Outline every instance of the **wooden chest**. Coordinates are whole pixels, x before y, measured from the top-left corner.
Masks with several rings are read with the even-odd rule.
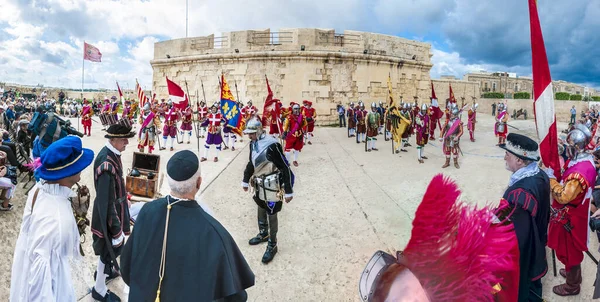
[[[151,154],[136,152],[134,152],[133,157],[132,169],[136,169],[140,172],[140,176],[131,176],[131,170],[128,171],[128,175],[126,177],[126,189],[131,194],[150,198],[154,198],[158,188],[160,164],[160,155]],[[149,175],[151,173],[154,175]]]

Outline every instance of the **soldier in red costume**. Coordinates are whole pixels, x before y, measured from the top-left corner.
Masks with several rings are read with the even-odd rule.
[[[303,130],[307,125],[306,118],[302,115],[300,107],[298,104],[294,104],[292,108],[292,112],[285,120],[283,127],[283,138],[286,140],[284,152],[288,158],[293,149],[294,154],[293,159],[293,165],[297,167],[298,165],[298,156],[301,151],[303,147],[303,141],[304,135]]]
[[[348,133],[348,137],[352,137],[356,136],[356,128],[357,124],[356,115],[356,110],[355,105],[352,101],[349,105],[347,111],[346,109],[347,121]]]
[[[422,104],[421,111],[417,113],[415,117],[416,134],[416,138],[418,161],[420,164],[424,163],[423,159],[428,159],[423,153],[424,149],[428,142],[429,128],[430,123],[429,121],[430,115],[428,112],[428,108],[426,104]]]
[[[355,113],[357,124],[356,128],[357,130],[357,143],[364,143],[366,138],[366,117],[368,113],[365,109],[364,103],[361,100],[358,105],[358,107]]]
[[[470,136],[470,141],[475,142],[474,134],[475,130],[476,118],[476,111],[478,106],[479,105],[474,102],[471,108],[469,109],[468,114],[468,124],[467,124]]]
[[[190,144],[190,142],[192,135],[192,123],[193,113],[191,107],[188,105],[184,111],[182,113],[182,122],[180,128],[180,134],[182,138],[182,142],[184,139],[186,131],[187,132],[189,136],[188,137],[187,144]]]
[[[241,112],[244,117],[244,119],[246,122],[251,118],[255,116],[258,112],[258,111],[257,107],[253,106],[251,99],[250,101],[248,101],[246,106],[243,107]]]
[[[586,148],[592,137],[589,129],[582,124],[578,124],[567,136],[567,154],[569,158],[560,182],[555,177],[552,169],[543,167],[550,179],[551,194],[553,199],[548,232],[548,246],[554,250],[559,261],[565,265],[565,269],[560,270],[560,275],[566,278],[566,282],[553,287],[553,292],[560,296],[578,295],[582,281],[581,266],[587,247],[589,231],[588,225],[592,192],[596,179],[596,173],[593,155],[586,152]]]
[[[223,116],[219,112],[219,103],[215,102],[211,107],[211,113],[209,114],[201,125],[201,126],[206,127],[208,126],[208,134],[205,143],[205,150],[204,157],[201,158],[201,162],[207,161],[207,159],[211,144],[216,147],[216,154],[214,158],[214,162],[218,162],[218,154],[221,149],[221,145],[223,141],[221,133],[221,129],[224,123]]]
[[[165,121],[164,119],[163,136],[163,146],[161,146],[160,150],[165,150],[167,143],[167,139],[170,135],[171,138],[170,143],[170,151],[174,150],[173,144],[177,134],[177,123],[180,117],[178,112],[173,105],[170,99],[167,106],[167,110],[164,115]]]
[[[209,113],[209,110],[204,101],[200,101],[198,105],[197,106],[197,113],[198,123],[200,123],[200,125],[202,125],[206,119]],[[203,138],[206,136],[206,126],[201,126],[199,128],[200,133],[199,134],[200,137]]]
[[[461,120],[459,115],[460,111],[454,103],[451,110],[452,117],[448,120],[447,120],[442,128],[442,131],[439,140],[443,142],[443,152],[446,157],[446,161],[442,168],[446,168],[450,165],[450,161],[452,154],[454,157],[454,164],[455,168],[459,169],[460,167],[458,163],[458,155],[460,148],[459,144],[460,142],[460,138],[463,133],[463,124]]]
[[[307,125],[305,131],[305,142],[309,144],[310,145],[312,145],[311,139],[314,135],[313,134],[315,124],[316,116],[316,112],[314,108],[312,108],[312,102],[308,101],[309,100],[304,100],[303,103],[304,107],[302,109],[302,114],[306,118],[307,122]]]
[[[84,98],[83,103],[85,104],[83,105],[81,113],[82,123],[84,130],[84,135],[86,135],[86,133],[89,137],[91,134],[91,130],[93,111],[90,105],[88,100]]]
[[[282,125],[280,116],[282,113],[282,102],[278,99],[273,99],[274,104],[273,109],[269,112],[263,112],[263,125],[269,125],[269,134],[277,138],[280,134]]]
[[[441,129],[440,119],[442,118],[444,113],[443,113],[439,107],[438,100],[436,99],[431,98],[430,114],[430,118],[429,139],[434,140],[435,140],[435,130],[438,125]]]

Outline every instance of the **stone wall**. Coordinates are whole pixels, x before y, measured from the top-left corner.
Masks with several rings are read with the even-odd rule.
[[[570,119],[570,110],[574,105],[578,113],[577,116],[579,117],[582,110],[588,110],[589,103],[580,101],[555,101],[555,113],[558,121],[568,123]],[[512,99],[507,100],[508,107],[508,111],[512,116],[513,110],[526,109],[528,113],[528,119],[534,119],[533,108],[533,100],[522,99],[518,100]],[[478,103],[478,111],[487,114],[491,114],[492,109],[491,104],[499,101],[504,102],[500,99],[479,99],[475,101]]]
[[[267,76],[275,97],[287,104],[291,101],[310,100],[317,111],[319,123],[337,119],[336,103],[345,104],[361,100],[366,103],[384,101],[388,98],[387,80],[390,76],[394,97],[413,100],[416,95],[420,100],[429,99],[431,89],[429,72],[432,67],[430,45],[397,37],[345,30],[343,34],[336,34],[334,30],[312,29],[280,29],[279,33],[266,29],[258,31],[225,32],[223,37],[210,36],[164,41],[155,44],[154,58],[151,62],[153,69],[153,91],[157,93],[157,98],[167,98],[166,76],[189,91],[192,101],[206,97],[207,103],[211,104],[219,99],[219,77],[223,72],[235,97],[243,102],[250,100],[261,110],[267,93],[265,76]]]

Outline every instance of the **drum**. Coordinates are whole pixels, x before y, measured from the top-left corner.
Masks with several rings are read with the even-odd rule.
[[[283,200],[282,188],[279,182],[279,178],[280,174],[278,171],[272,173],[265,175],[256,176],[254,180],[254,185],[257,195],[258,199],[265,201],[269,201],[274,202]]]
[[[106,116],[106,114],[105,113],[101,113],[99,116],[101,124],[104,126],[106,126],[108,123]]]
[[[131,122],[129,119],[125,118],[121,118],[118,122],[119,124],[124,126],[127,127],[131,128],[132,127]]]
[[[117,121],[114,115],[112,114],[110,114],[106,113],[106,115],[107,121],[109,126],[117,123]]]

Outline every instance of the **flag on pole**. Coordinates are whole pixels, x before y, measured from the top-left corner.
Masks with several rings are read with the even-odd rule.
[[[430,108],[432,112],[432,116],[437,119],[440,119],[443,115],[443,113],[439,107],[439,103],[437,97],[435,93],[433,82],[431,82],[431,106]]]
[[[138,101],[140,110],[143,110],[143,108],[145,105],[147,101],[147,99],[143,90],[136,79],[136,92],[138,97]]]
[[[233,132],[239,135],[243,135],[242,131],[244,124],[240,111],[228,85],[222,73],[221,80],[221,100],[220,104],[221,110],[222,115],[227,119],[227,124],[226,126],[231,128]]]
[[[537,131],[540,142],[540,153],[543,164],[548,167],[554,169],[554,175],[560,180],[561,170],[558,151],[558,140],[552,82],[541,27],[537,10],[537,5],[536,0],[529,0],[529,5],[532,60],[534,103],[534,113]]]
[[[394,104],[392,91],[391,76],[392,75],[388,75],[388,87],[389,103],[389,107],[392,107]]]
[[[102,55],[98,48],[92,45],[85,42],[84,43],[84,60],[88,60],[94,62],[101,62]]]
[[[119,95],[123,108],[125,107],[125,100],[122,92],[118,83],[117,81],[116,83],[118,90]]]
[[[183,110],[188,107],[189,102],[187,94],[185,93],[181,87],[166,77],[168,93],[169,94],[169,98],[173,103],[174,107]]]
[[[456,104],[456,99],[453,92],[451,85],[450,83],[449,85],[449,92],[450,98],[449,96],[450,102],[450,103],[455,104]]]
[[[273,92],[270,87],[267,76],[266,78],[265,76],[268,93],[265,101],[263,109],[263,118],[262,120],[263,126],[267,126],[271,120],[275,119],[275,120],[280,131],[281,127],[279,117],[281,113],[280,108],[281,110],[281,104],[278,99],[273,99]]]

